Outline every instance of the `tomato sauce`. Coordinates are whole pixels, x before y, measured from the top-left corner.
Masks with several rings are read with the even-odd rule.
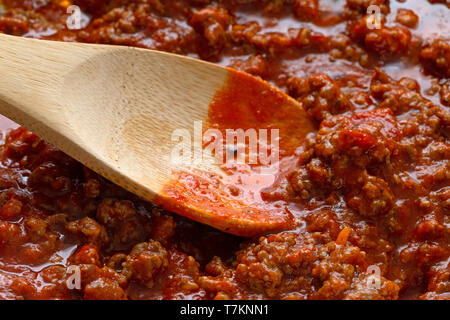
[[[364,0],[294,0],[290,1],[222,0],[117,0],[30,1],[2,0],[0,7],[0,33],[54,40],[135,46],[187,55],[243,71],[272,83],[284,92],[266,94],[259,85],[245,86],[245,72],[232,77],[212,102],[206,127],[226,134],[227,129],[279,129],[279,169],[275,175],[260,174],[269,165],[259,162],[251,164],[223,163],[220,175],[181,172],[166,189],[174,207],[165,209],[136,197],[89,170],[32,133],[2,118],[0,129],[0,298],[10,299],[450,299],[449,233],[450,220],[450,41],[449,4],[444,0]],[[220,219],[240,209],[245,220],[257,215],[275,218],[275,226],[259,235],[243,228],[217,230],[189,219],[195,213],[187,211],[184,218],[171,212],[190,205],[207,209]],[[75,5],[81,9],[82,29],[75,30],[67,28],[68,6]],[[368,6],[377,5],[383,18],[378,29],[368,28]],[[301,104],[304,110],[298,113],[279,102],[285,93]],[[70,285],[73,270],[79,271],[81,282],[79,289]],[[379,278],[376,286],[371,285],[373,270]],[[313,125],[307,127],[303,113]],[[227,234],[231,231],[248,238]]]

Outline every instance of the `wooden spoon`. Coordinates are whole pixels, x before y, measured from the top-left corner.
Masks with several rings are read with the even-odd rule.
[[[203,163],[186,165],[169,161],[168,157],[173,147],[172,135],[175,129],[192,129],[194,121],[207,119],[211,104],[217,94],[227,86],[234,75],[238,74],[242,86],[258,86],[270,94],[277,95],[279,102],[290,108],[298,115],[305,134],[311,131],[313,127],[301,106],[294,100],[264,81],[238,71],[187,57],[150,50],[126,47],[47,41],[0,35],[0,113],[19,123],[93,170],[122,187],[147,200],[155,202],[181,215],[230,233],[248,236],[289,228],[289,217],[264,210],[251,211],[252,205],[239,202],[231,204],[232,210],[221,210],[223,203],[219,206],[212,200],[211,206],[204,202],[181,201],[180,194],[173,193],[166,187],[178,181],[180,173],[198,171],[220,175],[224,173],[217,164]],[[185,187],[185,199],[190,199],[189,186]]]

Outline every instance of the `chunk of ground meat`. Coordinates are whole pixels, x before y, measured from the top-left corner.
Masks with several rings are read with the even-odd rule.
[[[273,57],[278,53],[284,52],[296,44],[298,44],[298,41],[294,41],[293,39],[297,40],[297,34],[292,37],[292,38],[287,35],[276,33],[260,33],[262,27],[256,22],[243,25],[235,24],[230,31],[230,35],[234,41],[246,42],[257,49],[257,50],[265,52],[269,56]]]
[[[293,5],[293,10],[295,17],[301,20],[312,21],[313,21],[318,18],[319,14],[319,1],[317,0],[294,0]]]
[[[441,237],[445,236],[446,230],[446,228],[434,217],[429,217],[424,219],[418,223],[414,231],[416,236],[420,239],[437,239]]]
[[[448,248],[441,247],[435,243],[430,241],[422,242],[418,245],[417,243],[411,243],[400,251],[399,257],[399,261],[406,265],[409,264],[423,268],[428,269],[438,262],[444,259],[448,259]]]
[[[226,266],[223,262],[220,257],[215,257],[206,265],[205,270],[208,275],[199,277],[198,280],[199,285],[208,292],[210,296],[216,300],[221,300],[226,299],[237,298],[241,296],[240,292],[237,285],[232,281],[234,277],[234,270]]]
[[[123,253],[117,253],[110,257],[106,264],[108,267],[116,271],[117,272],[121,272],[123,267],[123,262],[125,262],[127,257],[127,255]]]
[[[370,216],[380,214],[385,214],[392,208],[393,196],[390,192],[386,182],[379,178],[369,176],[365,168],[381,163],[389,163],[391,155],[399,151],[399,141],[401,135],[391,111],[387,109],[375,109],[375,110],[356,113],[351,116],[332,116],[322,122],[314,143],[314,156],[294,171],[290,177],[290,182],[293,189],[301,198],[306,200],[315,197],[325,198],[330,203],[336,200],[338,194],[344,192],[347,196],[349,206],[364,216]]]
[[[418,23],[419,19],[419,17],[411,10],[402,8],[397,11],[396,20],[398,22],[407,27],[412,28],[416,27]]]
[[[89,242],[97,245],[101,247],[109,242],[109,238],[106,232],[105,228],[96,221],[88,217],[86,217],[79,220],[72,221],[66,224],[66,229],[71,232],[78,235],[83,235]]]
[[[262,55],[256,55],[248,58],[244,60],[240,59],[234,59],[232,60],[230,65],[228,66],[238,69],[256,76],[264,77],[267,73],[267,64],[265,60]]]
[[[97,247],[91,244],[90,244],[82,246],[80,249],[78,249],[76,253],[71,256],[70,259],[71,263],[76,264],[91,264],[96,265],[100,267],[101,265],[100,256]]]
[[[319,185],[324,186],[330,183],[331,181],[331,175],[330,168],[327,167],[323,162],[323,161],[317,158],[313,158],[306,166],[307,172],[308,170],[308,175],[314,183],[318,184]]]
[[[330,56],[334,59],[345,59],[349,61],[355,61],[359,62],[361,66],[367,66],[370,62],[368,54],[347,35],[340,34],[329,38]]]
[[[313,184],[308,175],[307,169],[303,168],[299,168],[293,172],[290,178],[290,183],[295,193],[301,198],[305,200],[312,198],[314,194],[313,193]]]
[[[316,232],[320,232],[327,235],[326,241],[330,241],[334,239],[337,239],[340,232],[340,224],[336,221],[337,217],[335,213],[331,210],[327,209],[321,209],[314,212],[306,218],[307,223],[308,221],[307,231],[312,233]]]
[[[206,45],[210,48],[210,55],[212,56],[217,57],[225,46],[227,39],[227,28],[232,21],[232,17],[228,13],[225,8],[219,7],[208,7],[194,12],[189,21],[190,25],[198,32],[201,33],[206,41]],[[207,56],[202,58],[208,58]]]
[[[152,219],[151,230],[150,234],[152,239],[165,243],[167,241],[175,234],[177,225],[173,217],[174,216],[169,215],[161,210],[155,207],[152,211]]]
[[[32,154],[38,155],[40,151],[44,148],[45,142],[40,139],[34,134],[22,127],[20,127],[14,130],[13,130],[6,136],[5,143],[5,156],[13,160],[20,161],[22,160],[26,164],[30,164],[30,159],[27,161],[23,158]]]
[[[84,289],[84,299],[89,300],[127,300],[127,296],[125,291],[119,286],[115,283],[111,281],[102,278],[93,281],[86,285]]]
[[[236,278],[247,285],[250,290],[271,298],[300,298],[337,299],[348,298],[358,293],[363,296],[362,292],[371,290],[363,287],[365,283],[363,279],[367,276],[365,272],[368,265],[366,261],[366,254],[357,247],[349,245],[339,245],[334,242],[323,244],[318,243],[312,238],[308,238],[301,241],[292,233],[282,233],[275,235],[261,238],[257,244],[251,245],[239,252],[237,257]],[[365,295],[367,299],[397,299],[399,288],[395,283],[383,278],[381,288],[374,288],[371,293]],[[310,287],[316,288],[313,293],[308,293]],[[281,297],[280,292],[285,292]]]
[[[123,264],[123,274],[129,278],[136,279],[146,286],[150,288],[154,285],[155,279],[156,276],[167,268],[168,264],[168,255],[165,249],[159,242],[153,240],[135,245]]]
[[[37,13],[30,10],[25,10],[17,9],[15,10],[8,11],[0,16],[0,32],[17,36],[21,36],[32,30],[37,33],[52,30],[55,26],[50,24],[42,15]]]
[[[334,183],[333,178],[333,174],[330,167],[318,158],[313,158],[307,164],[294,171],[290,177],[290,183],[293,190],[297,195],[306,200],[316,196],[322,196],[330,192]]]
[[[69,177],[68,178],[62,170],[61,170],[59,165],[53,162],[48,161],[41,164],[33,170],[29,179],[29,186],[33,187],[43,194],[50,197],[66,195],[66,194],[70,193],[73,187],[72,183]]]
[[[194,46],[194,39],[192,27],[186,25],[182,26],[171,21],[163,16],[164,10],[164,6],[158,1],[147,1],[138,3],[132,2],[127,4],[122,7],[116,7],[90,22],[93,27],[90,32],[82,30],[77,34],[79,41],[123,45],[130,45],[173,52],[180,53],[186,52]]]
[[[329,77],[323,74],[313,74],[306,79],[300,78],[292,78],[288,80],[288,88],[291,95],[303,104],[309,115],[320,122],[331,115],[344,112],[353,109],[353,107],[350,102],[341,91],[338,85]]]
[[[442,104],[446,106],[450,106],[450,81],[448,81],[442,85],[440,89],[440,100]]]
[[[403,79],[396,81],[391,78],[385,73],[379,69],[377,69],[372,79],[370,89],[372,96],[379,101],[379,107],[391,109],[395,114],[403,113],[412,109],[417,109],[422,110],[430,108],[432,104],[430,101],[423,98],[418,91],[417,84],[413,84],[413,80],[409,79]]]
[[[106,226],[111,227],[115,227],[122,222],[135,216],[136,212],[134,205],[131,201],[119,201],[112,199],[107,198],[102,201],[97,208],[97,212],[96,216],[99,221]]]
[[[421,299],[432,300],[450,300],[450,266],[448,262],[445,261],[432,267],[428,272],[429,280],[427,290],[428,288],[428,292],[424,294],[420,297]]]
[[[8,200],[0,209],[0,218],[3,220],[9,220],[13,219],[20,214],[22,210],[23,204],[20,200],[12,198],[12,199]]]
[[[251,1],[244,0],[244,2],[246,1],[249,3],[253,3],[257,5],[261,4],[263,5],[262,12],[265,14],[275,16],[281,14],[286,8],[290,1],[291,0],[259,0],[253,1],[255,0],[249,0]],[[242,3],[243,3],[242,0],[237,0]],[[231,0],[234,1],[236,0]]]
[[[402,79],[398,81],[393,80],[380,70],[377,70],[372,80],[371,87],[371,92],[374,97],[379,100],[379,107],[389,107],[396,114],[401,114],[408,113],[408,118],[399,122],[399,126],[405,136],[421,135],[441,139],[449,136],[450,113],[445,109],[433,104],[431,101],[424,98],[416,91],[418,86],[411,80]],[[420,148],[425,148],[428,138],[420,138],[414,142]],[[409,152],[411,152],[411,148],[408,148]]]
[[[93,300],[126,300],[127,296],[124,288],[127,284],[126,278],[108,267],[99,268],[98,266],[91,264],[82,264],[80,265],[74,265],[80,269],[73,269],[77,272],[80,272],[81,285],[81,289],[84,299]],[[74,275],[74,271],[66,273],[66,277],[70,284],[72,279],[69,277]],[[77,284],[74,281],[73,284]]]
[[[389,60],[397,56],[407,55],[411,42],[411,32],[407,29],[397,26],[391,27],[387,27],[382,24],[380,28],[372,29],[368,28],[368,16],[364,17],[365,18],[360,19],[349,25],[349,33],[353,39],[363,44],[366,48],[374,53],[378,54],[380,59],[385,60]]]
[[[33,240],[31,241],[36,241],[45,236],[46,232],[47,232],[48,224],[45,220],[38,218],[34,217],[30,217],[26,219],[25,225],[27,232],[28,230],[28,236]]]
[[[426,70],[432,74],[439,77],[450,78],[450,39],[435,39],[432,43],[427,45],[421,50],[420,55],[420,61]]]
[[[401,55],[405,53],[408,48],[411,39],[411,35],[409,31],[405,29],[396,27],[388,28],[383,26],[383,28],[374,30],[366,34],[364,42],[366,47],[370,50],[374,52],[382,55],[382,58],[387,58],[391,55]]]
[[[360,161],[365,160],[371,162],[382,162],[394,151],[401,134],[393,117],[392,112],[388,109],[375,109],[377,110],[355,113],[352,117],[336,116],[332,117],[322,123],[316,139],[315,151],[317,155],[326,158],[336,158],[343,154],[354,156],[354,162],[362,164]]]
[[[96,218],[106,227],[111,234],[114,245],[117,245],[127,243],[136,243],[145,239],[148,229],[147,231],[148,224],[141,223],[139,214],[136,211],[134,204],[130,201],[125,200],[121,201],[115,199],[107,198],[102,201],[97,208]]]
[[[84,185],[84,190],[86,197],[91,198],[95,198],[99,196],[100,194],[100,184],[99,180],[95,179],[89,179]]]
[[[373,217],[385,214],[393,207],[394,201],[394,197],[387,184],[383,179],[377,177],[369,176],[368,177],[361,189],[357,188],[351,190],[347,196],[347,203],[349,207],[354,209],[361,215],[367,217]]]

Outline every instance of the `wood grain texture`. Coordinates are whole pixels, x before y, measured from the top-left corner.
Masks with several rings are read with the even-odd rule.
[[[216,91],[222,87],[227,75],[227,70],[205,62],[156,51],[126,47],[54,42],[0,35],[0,72],[7,77],[0,77],[0,112],[6,116],[51,142],[66,153],[107,178],[129,190],[150,200],[168,178],[173,170],[184,170],[184,167],[174,168],[168,158],[171,146],[171,133],[178,128],[192,128],[194,120],[206,119],[209,104]]]

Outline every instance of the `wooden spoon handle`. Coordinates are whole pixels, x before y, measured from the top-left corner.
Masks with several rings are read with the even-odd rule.
[[[36,126],[36,122],[45,123],[59,122],[58,112],[59,102],[54,98],[58,97],[65,74],[71,70],[88,56],[93,54],[98,48],[92,48],[75,44],[24,38],[0,34],[0,75],[0,102],[0,113],[31,129]]]

